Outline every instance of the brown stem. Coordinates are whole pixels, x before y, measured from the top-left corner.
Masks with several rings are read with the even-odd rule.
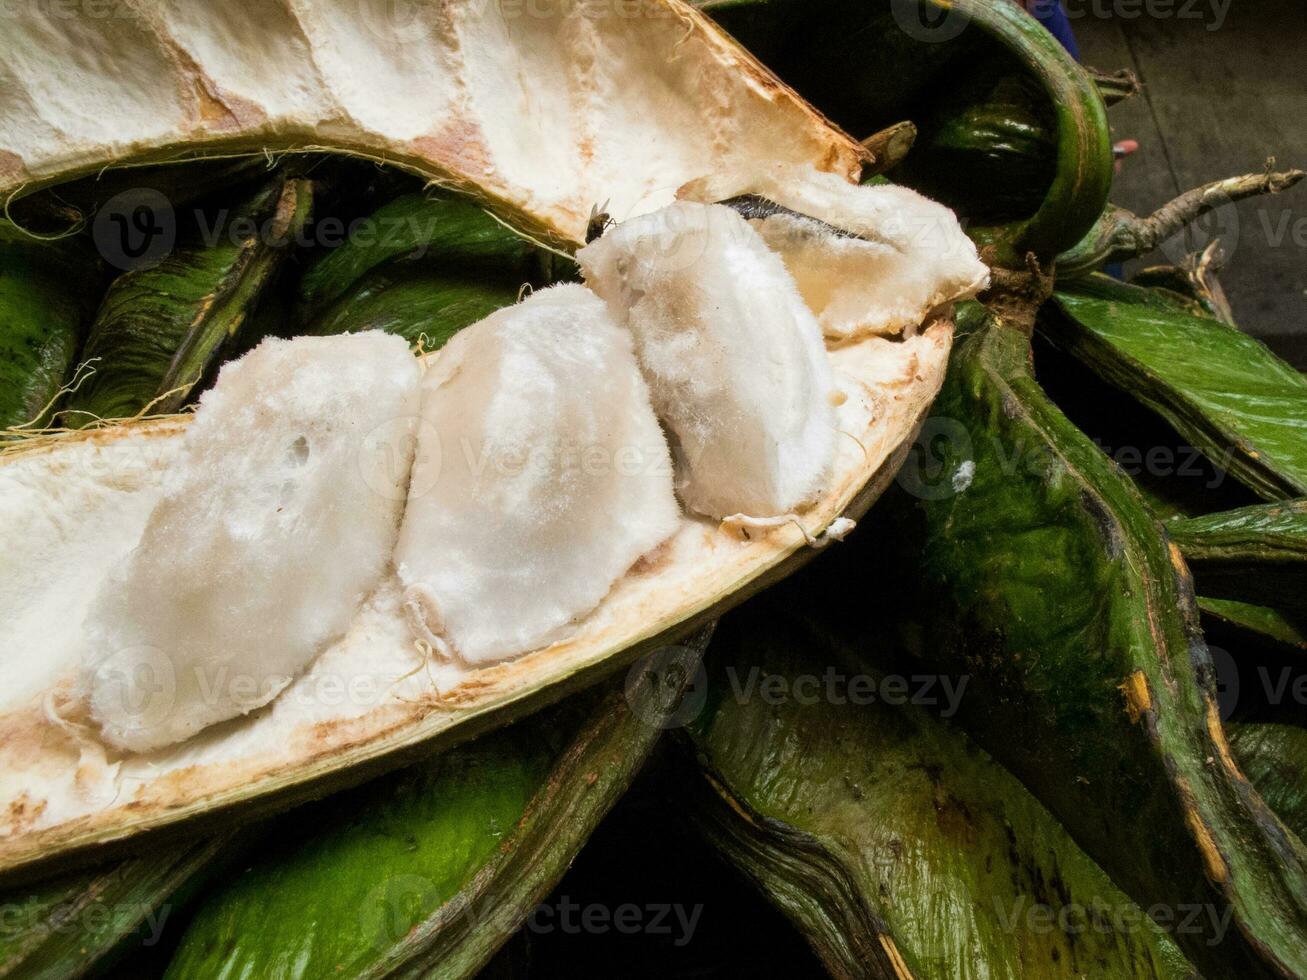
[[[1026,265],[1025,269],[1008,269],[996,266],[991,268],[991,286],[978,298],[1004,326],[1019,330],[1028,337],[1033,336],[1037,312],[1052,293],[1054,281],[1051,265],[1043,268],[1034,252],[1028,252],[1025,257]]]
[[[1294,186],[1307,175],[1303,170],[1273,172],[1274,158],[1268,161],[1266,172],[1235,177],[1213,182],[1183,193],[1147,217],[1140,217],[1120,208],[1110,207],[1080,243],[1058,257],[1058,272],[1064,276],[1074,276],[1092,271],[1108,263],[1128,260],[1151,251],[1198,217],[1224,205],[1260,194],[1275,194]]]
[[[1217,240],[1213,240],[1201,253],[1193,256],[1185,263],[1184,268],[1200,301],[1216,318],[1231,326],[1236,325],[1230,304],[1216,274],[1223,260]]]
[[[1087,71],[1107,106],[1110,107],[1136,95],[1142,91],[1142,85],[1135,73],[1128,69],[1121,69],[1110,73],[1087,67]]]
[[[1266,173],[1248,174],[1210,183],[1183,193],[1146,218],[1137,218],[1123,227],[1117,237],[1131,242],[1137,255],[1150,251],[1200,216],[1225,204],[1262,194],[1276,194],[1291,187],[1307,176],[1307,172],[1297,169],[1278,173],[1271,170],[1275,162],[1270,159]]]
[[[892,168],[905,158],[913,145],[917,135],[917,129],[911,121],[903,121],[885,128],[861,141],[862,146],[868,151],[872,159],[865,172],[869,175],[882,173]]]

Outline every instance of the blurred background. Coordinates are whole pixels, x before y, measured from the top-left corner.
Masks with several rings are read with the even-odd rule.
[[[1084,64],[1104,70],[1131,69],[1144,85],[1142,95],[1113,107],[1109,115],[1115,140],[1137,140],[1139,150],[1123,160],[1113,191],[1113,201],[1138,213],[1150,211],[1186,189],[1234,174],[1261,170],[1268,156],[1275,156],[1280,169],[1307,168],[1307,74],[1301,64],[1307,37],[1307,6],[1300,0],[1141,0],[1137,3],[1096,3],[1091,0],[1069,0],[1065,6]],[[1204,246],[1212,233],[1220,236],[1228,263],[1219,275],[1239,325],[1301,369],[1307,369],[1307,193],[1299,189],[1279,196],[1249,200],[1211,214],[1192,230],[1185,252]],[[1159,251],[1143,264],[1174,260]]]

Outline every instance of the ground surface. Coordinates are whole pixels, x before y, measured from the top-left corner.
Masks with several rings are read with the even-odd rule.
[[[1065,0],[1086,64],[1102,69],[1132,68],[1146,85],[1143,96],[1114,107],[1110,114],[1116,139],[1138,139],[1141,150],[1125,162],[1112,195],[1115,202],[1136,211],[1150,211],[1184,189],[1232,174],[1260,170],[1268,156],[1276,156],[1281,167],[1307,167],[1307,72],[1302,63],[1307,45],[1307,4],[1294,0]],[[1150,264],[1167,262],[1218,233],[1229,258],[1221,279],[1240,325],[1301,368],[1307,368],[1307,184],[1289,193],[1220,209],[1187,247],[1178,241],[1151,257]]]

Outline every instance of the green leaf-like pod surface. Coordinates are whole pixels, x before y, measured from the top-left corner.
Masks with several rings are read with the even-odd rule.
[[[1307,614],[1307,500],[1293,500],[1169,522],[1168,529],[1193,570],[1198,588],[1206,595],[1270,606],[1300,617]]]
[[[1264,642],[1269,641],[1289,648],[1298,652],[1307,652],[1307,625],[1301,617],[1296,617],[1268,607],[1232,600],[1199,596],[1198,604],[1205,620],[1217,621],[1232,629],[1243,631]]]
[[[1179,951],[1079,848],[1055,818],[1006,770],[940,717],[957,688],[932,685],[938,704],[910,703],[922,683],[867,665],[861,650],[845,647],[780,611],[821,601],[821,592],[795,580],[767,602],[751,604],[724,620],[709,658],[709,708],[694,722],[692,739],[705,771],[696,817],[727,858],[755,881],[798,926],[836,977],[1183,977],[1192,971]]]
[[[695,672],[699,654],[712,632],[708,627],[638,676],[664,683],[651,692],[630,684],[583,696],[447,752],[430,761],[289,816],[282,834],[254,858],[251,868],[216,891],[200,909],[169,967],[168,978],[231,976],[295,978],[401,976],[454,978],[474,975],[550,891],[604,815],[629,786],[660,735],[675,698]]]
[[[1297,725],[1274,723],[1243,723],[1230,725],[1231,747],[1248,777],[1288,828],[1300,837],[1307,835],[1307,730]]]
[[[366,273],[315,321],[305,331],[314,334],[332,334],[376,329],[401,336],[414,344],[425,334],[425,350],[439,349],[458,331],[515,302],[520,285],[500,276],[439,270],[426,261],[393,263]]]
[[[100,275],[95,258],[77,242],[46,242],[27,237],[7,222],[0,222],[0,429],[25,425],[38,426],[49,420],[44,411],[67,381],[84,331]]]
[[[186,841],[155,846],[148,855],[85,871],[78,871],[31,885],[10,888],[0,895],[0,907],[8,911],[4,926],[0,928],[0,976],[39,980],[57,980],[80,975],[135,935],[144,943],[153,945],[177,910],[179,890],[188,888],[219,860],[232,841],[231,835],[219,834],[200,841]]]
[[[313,811],[291,815],[285,831],[253,857],[250,869],[234,878],[205,902],[184,938],[168,973],[174,977],[218,976],[224,968],[234,975],[300,977],[357,976],[378,963],[432,912],[451,901],[512,835],[530,800],[547,779],[553,756],[548,741],[537,733],[510,728],[443,755],[432,762],[327,801]]]
[[[886,586],[897,609],[905,585],[916,591],[917,626],[902,631],[904,643],[926,669],[971,676],[958,721],[1038,796],[1124,890],[1143,905],[1232,907],[1238,928],[1176,937],[1200,971],[1256,975],[1259,960],[1290,971],[1307,970],[1307,860],[1234,765],[1221,728],[1212,663],[1201,639],[1187,570],[1130,482],[1046,397],[1031,375],[1027,338],[995,321],[975,333],[958,349],[923,443],[942,478],[938,485],[914,479],[905,484],[920,500],[892,518],[902,551],[894,568],[919,570]],[[885,559],[872,553],[844,575],[855,579]],[[851,624],[865,630],[874,613]]]
[[[1261,342],[1211,318],[1185,315],[1144,290],[1097,276],[1055,296],[1064,316],[1054,327],[1056,339],[1107,381],[1129,393],[1162,416],[1212,459],[1264,499],[1273,500],[1307,495],[1307,378],[1271,353]]]
[[[478,204],[463,197],[405,194],[387,203],[368,216],[341,246],[327,253],[305,272],[300,284],[300,317],[305,323],[319,318],[351,292],[357,292],[366,274],[391,261],[410,255],[465,282],[478,267],[514,281],[514,289],[525,279],[537,250],[532,244],[492,217]]]
[[[125,272],[113,283],[99,308],[81,359],[91,361],[96,373],[65,402],[64,423],[77,428],[96,419],[129,418],[168,392],[151,410],[160,413],[176,410],[193,387],[207,379],[222,354],[242,333],[263,291],[291,249],[295,231],[307,219],[312,193],[306,180],[275,181],[230,215],[216,216],[211,242],[202,231],[196,240],[180,245],[157,264]]]

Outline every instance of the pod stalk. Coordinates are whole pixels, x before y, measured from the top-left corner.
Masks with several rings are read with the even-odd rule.
[[[1082,275],[1109,263],[1127,260],[1151,251],[1199,217],[1225,205],[1254,196],[1280,193],[1299,183],[1307,173],[1297,169],[1275,173],[1273,157],[1264,173],[1242,175],[1208,183],[1183,193],[1148,216],[1141,217],[1119,207],[1109,207],[1090,232],[1081,242],[1057,259],[1058,273],[1064,277]]]

